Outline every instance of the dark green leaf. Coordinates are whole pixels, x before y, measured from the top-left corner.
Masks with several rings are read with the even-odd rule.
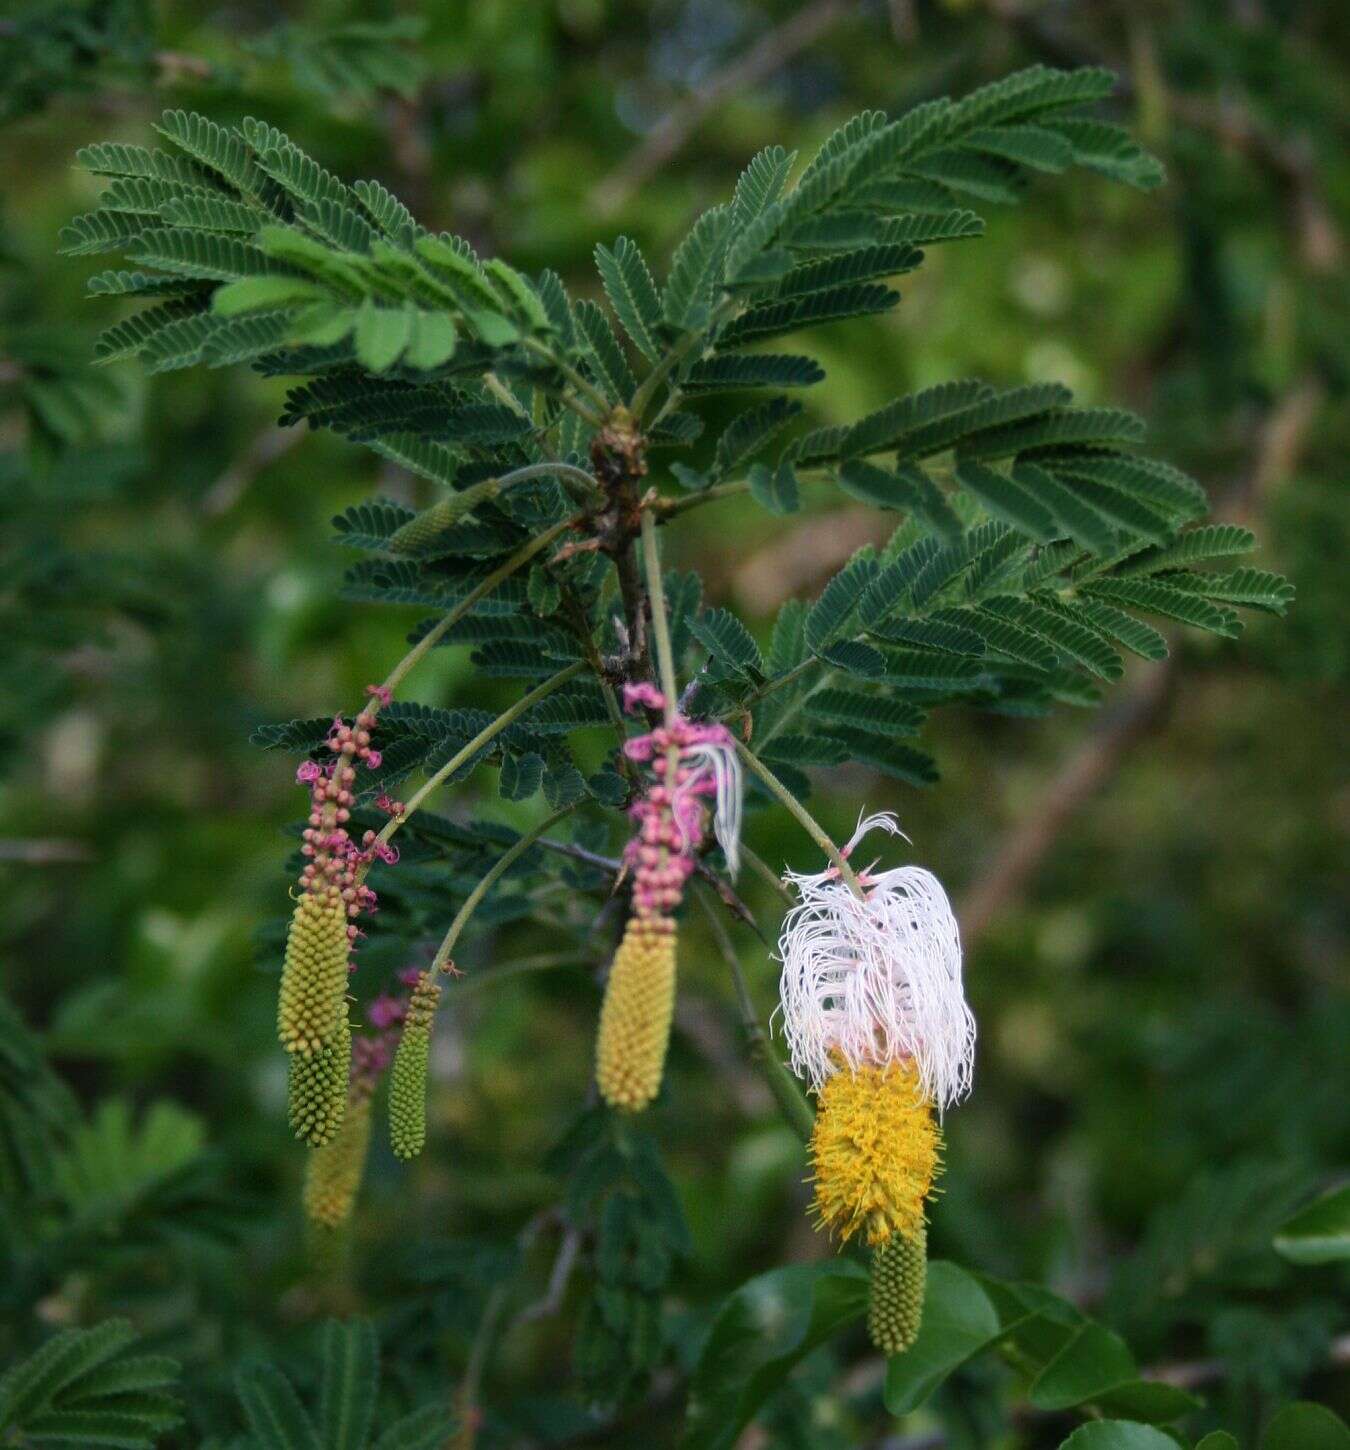
[[[704,1343],[691,1379],[685,1428],[680,1450],[729,1450],[763,1402],[805,1355],[844,1325],[861,1317],[867,1307],[868,1271],[849,1260],[838,1260],[816,1265],[801,1265],[773,1270],[743,1284],[723,1304]]]
[[[1001,1335],[999,1315],[981,1285],[966,1271],[949,1262],[939,1260],[929,1263],[921,1327],[915,1343],[903,1354],[889,1358],[883,1397],[888,1411],[899,1418],[917,1410],[952,1372],[992,1343]]]

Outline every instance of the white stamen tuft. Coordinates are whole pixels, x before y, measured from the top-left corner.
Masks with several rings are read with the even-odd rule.
[[[743,797],[742,766],[733,746],[713,743],[703,743],[685,747],[681,753],[681,760],[693,768],[695,780],[703,769],[711,770],[715,789],[713,823],[714,834],[724,854],[729,875],[734,879],[738,872]]]
[[[962,994],[960,933],[948,899],[935,875],[912,865],[867,875],[861,901],[833,868],[817,874],[787,873],[801,900],[785,917],[780,941],[782,1022],[794,1070],[818,1089],[843,1058],[850,1066],[913,1058],[925,1092],[941,1110],[968,1094],[972,1083],[975,1022]],[[849,851],[871,828],[900,833],[893,815],[875,815],[862,821],[847,847]]]

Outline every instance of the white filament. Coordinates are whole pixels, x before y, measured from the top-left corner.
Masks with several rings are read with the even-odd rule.
[[[697,782],[705,769],[711,772],[715,789],[713,821],[714,834],[725,856],[729,875],[734,879],[739,869],[739,856],[743,792],[741,764],[733,746],[714,743],[702,743],[684,747],[681,752],[681,762],[691,767],[691,781]]]
[[[786,915],[779,944],[782,1023],[794,1070],[817,1088],[844,1060],[851,1067],[913,1058],[924,1092],[941,1110],[962,1098],[971,1090],[976,1025],[962,993],[960,933],[948,899],[935,875],[912,866],[863,874],[864,899],[860,900],[834,869],[815,874],[787,873],[801,900]],[[871,829],[901,833],[892,815],[875,815],[860,822],[846,853]]]

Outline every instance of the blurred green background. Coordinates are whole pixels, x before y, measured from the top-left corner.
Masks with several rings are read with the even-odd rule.
[[[346,1267],[314,1265],[296,1205],[302,1157],[285,1130],[284,1066],[271,1029],[289,822],[302,805],[287,762],[247,745],[257,724],[345,708],[396,659],[415,612],[343,604],[329,518],[372,492],[420,503],[422,486],[335,438],[275,428],[285,385],[233,370],[146,378],[130,367],[89,368],[90,338],[118,314],[83,291],[103,258],[57,258],[57,230],[96,195],[72,154],[93,139],[143,142],[162,107],[268,119],[342,177],[378,177],[422,219],[598,296],[589,249],[625,231],[660,259],[762,144],[811,148],[850,113],[962,90],[1028,63],[1104,62],[1122,76],[1119,113],[1168,163],[1168,185],[1143,196],[1092,178],[1045,179],[1017,211],[990,210],[985,240],[934,252],[891,316],[828,329],[816,343],[829,377],[807,400],[814,422],[839,421],[944,377],[1067,381],[1083,402],[1122,402],[1150,420],[1152,449],[1201,479],[1221,516],[1257,529],[1262,557],[1298,585],[1290,619],[1256,619],[1240,642],[1187,638],[1166,669],[1140,665],[1098,710],[1000,721],[946,712],[927,735],[944,780],[924,794],[853,768],[817,779],[821,819],[844,836],[861,808],[894,810],[961,910],[981,1042],[975,1097],[949,1118],[946,1190],[934,1213],[933,1252],[1000,1274],[1040,1279],[1124,1332],[1143,1364],[1171,1366],[1209,1397],[1208,1422],[1249,1435],[1274,1403],[1295,1393],[1347,1406],[1346,1278],[1282,1262],[1269,1242],[1283,1216],[1345,1168],[1349,1127],[1344,735],[1350,656],[1344,610],[1350,320],[1344,267],[1350,197],[1350,68],[1335,0],[803,3],[737,0],[482,0],[401,6],[122,3],[14,6],[0,22],[0,675],[9,705],[0,728],[0,933],[8,995],[87,1114],[121,1101],[163,1141],[128,1140],[104,1197],[43,1208],[44,1251],[25,1258],[17,1217],[6,1230],[17,1266],[0,1305],[0,1356],[31,1346],[41,1327],[125,1312],[187,1362],[195,1433],[232,1428],[228,1371],[255,1349],[301,1364],[316,1315],[355,1307],[379,1316],[395,1383],[428,1387],[458,1376],[500,1256],[559,1190],[546,1156],[585,1100],[597,990],[587,971],[532,972],[452,998],[435,1045],[430,1151],[410,1170],[376,1148]],[[725,968],[696,912],[689,918],[671,1086],[653,1121],[692,1231],[667,1307],[670,1356],[607,1442],[663,1444],[678,1415],[680,1361],[717,1298],[757,1270],[830,1252],[806,1221],[803,1155],[744,1059]],[[879,1408],[880,1365],[858,1334],[812,1358],[744,1446],[1056,1445],[1064,1424],[1010,1417],[1003,1371],[975,1366],[917,1424],[895,1427]],[[814,589],[886,521],[835,499],[778,520],[739,500],[689,514],[668,536],[670,561],[703,571],[710,596],[763,623],[786,596]],[[605,1442],[585,1417],[565,1424],[570,1330],[566,1312],[514,1327],[492,1363],[485,1444]],[[465,654],[444,650],[414,680],[418,699],[481,703]],[[547,927],[480,928],[468,966],[552,950]],[[769,862],[805,867],[813,853],[785,816],[752,818],[748,839]],[[766,1017],[775,999],[775,964],[750,934],[735,939]],[[194,1165],[189,1204],[154,1216],[164,1163]],[[518,1245],[543,1292],[557,1235],[547,1228]],[[451,810],[510,819],[488,784],[470,782]],[[752,881],[746,897],[768,923],[775,899]]]

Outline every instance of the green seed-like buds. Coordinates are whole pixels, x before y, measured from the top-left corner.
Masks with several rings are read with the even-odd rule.
[[[346,1019],[345,1001],[348,979],[347,912],[337,891],[323,897],[306,891],[296,902],[289,929],[278,1003],[278,1036],[288,1052],[309,1055],[329,1045]]]
[[[497,479],[488,479],[441,500],[419,513],[393,533],[386,542],[389,551],[396,554],[413,555],[422,553],[444,532],[478,504],[494,496],[499,487]]]
[[[297,1136],[316,1149],[332,1141],[340,1129],[346,1111],[351,1053],[351,1031],[344,1008],[332,1041],[328,1046],[307,1056],[299,1053],[291,1054],[289,1073],[289,1121]]]
[[[913,1346],[921,1325],[926,1279],[926,1227],[922,1222],[913,1237],[895,1233],[875,1249],[872,1257],[868,1317],[868,1330],[873,1346],[888,1356],[902,1353]]]
[[[441,988],[434,972],[423,972],[412,992],[390,1075],[389,1096],[389,1118],[391,1145],[396,1157],[410,1160],[421,1153],[426,1141],[426,1097],[431,1033]]]
[[[305,1213],[312,1222],[328,1229],[339,1228],[350,1216],[364,1171],[371,1130],[371,1100],[369,1092],[353,1093],[347,1105],[341,1128],[332,1139],[312,1152],[307,1163],[302,1196]]]

